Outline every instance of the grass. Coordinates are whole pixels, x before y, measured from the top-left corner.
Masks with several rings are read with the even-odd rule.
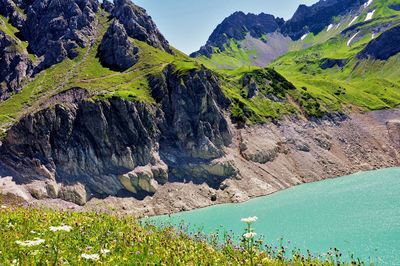
[[[8,19],[1,15],[0,16],[0,30],[2,31],[12,39],[15,43],[15,49],[20,52],[28,54],[28,55],[32,62],[35,62],[36,58],[34,54],[28,53],[28,42],[24,41],[22,41],[18,38],[16,34],[20,31],[19,30],[10,24]]]
[[[245,241],[241,243],[233,243],[229,236],[225,236],[224,245],[216,240],[216,235],[207,236],[200,233],[192,234],[186,233],[183,228],[176,228],[168,226],[159,227],[139,221],[130,217],[121,217],[113,215],[98,213],[57,212],[48,210],[17,207],[8,207],[1,204],[0,213],[0,264],[5,265],[240,265],[346,265],[339,263],[336,252],[330,256],[317,258],[309,256],[304,256],[295,251],[291,255],[282,247],[275,250],[262,245],[262,241],[254,238],[250,247]]]

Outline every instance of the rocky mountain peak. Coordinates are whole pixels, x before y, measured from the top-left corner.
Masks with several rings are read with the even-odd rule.
[[[258,15],[252,14],[253,13],[246,14],[242,12],[236,12],[225,19],[222,23],[218,25],[209,38],[206,45],[201,48],[198,52],[192,54],[192,56],[205,55],[210,56],[212,52],[212,47],[217,47],[221,50],[225,49],[224,45],[229,43],[230,39],[241,40],[245,39],[247,34],[249,34],[255,38],[260,38],[264,35],[276,31],[284,22],[284,20],[280,18],[276,18],[272,15],[262,13]]]
[[[114,6],[112,10],[112,15],[119,20],[120,23],[124,26],[127,33],[129,37],[145,42],[152,46],[160,49],[165,51],[169,53],[173,53],[170,47],[168,42],[160,32],[150,16],[146,14],[146,10],[135,5],[131,1],[127,0],[114,0]]]
[[[308,6],[304,5],[300,5],[294,14],[292,18],[285,23],[282,28],[282,32],[290,37],[295,40],[299,39],[305,34],[310,32],[317,34],[322,31],[325,27],[331,23],[334,17],[342,15],[354,9],[358,8],[368,0],[321,0],[315,4]]]

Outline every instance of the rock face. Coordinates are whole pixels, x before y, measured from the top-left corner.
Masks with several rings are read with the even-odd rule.
[[[17,92],[20,90],[23,79],[30,75],[33,69],[33,65],[28,56],[24,51],[20,51],[19,47],[17,42],[0,30],[0,96],[0,100],[3,100],[9,97],[10,94]]]
[[[124,27],[129,37],[145,42],[152,46],[163,50],[170,53],[173,53],[170,47],[168,42],[159,31],[149,15],[147,15],[145,10],[135,5],[129,0],[114,0],[113,17],[117,18]]]
[[[315,35],[322,31],[325,27],[331,23],[333,18],[339,16],[359,7],[368,0],[330,0],[328,1],[320,1],[313,5],[312,6],[300,5],[297,10],[293,16],[290,20],[286,22],[282,28],[282,32],[290,37],[295,40],[299,39],[305,34],[311,32],[315,34]]]
[[[218,47],[221,51],[225,50],[224,45],[229,44],[231,38],[239,41],[244,39],[248,33],[255,38],[261,38],[264,34],[275,32],[284,22],[284,20],[280,18],[275,18],[274,16],[262,13],[258,15],[252,14],[246,14],[242,12],[236,12],[224,20],[213,32],[208,40],[206,45],[201,48],[198,52],[192,54],[191,56],[195,57],[200,55],[204,55],[210,57],[213,52],[212,47]]]
[[[396,26],[384,32],[377,38],[369,42],[367,46],[356,56],[361,59],[365,58],[369,58],[382,60],[386,60],[390,57],[400,52],[400,26]]]
[[[65,106],[58,105],[22,119],[20,123],[11,129],[2,147],[3,154],[7,154],[6,163],[19,173],[18,182],[27,182],[31,179],[55,179],[62,183],[71,184],[78,180],[88,185],[93,193],[115,195],[123,188],[118,179],[119,175],[126,173],[138,166],[148,164],[155,160],[152,154],[157,151],[156,141],[159,134],[156,124],[156,110],[143,104],[127,102],[115,99],[108,102],[101,101],[94,103],[82,101],[78,103]]]
[[[223,148],[231,142],[231,134],[223,112],[228,103],[222,92],[217,79],[208,71],[204,69],[190,71],[183,75],[175,71],[173,66],[167,68],[161,77],[149,77],[152,93],[159,105],[152,105],[115,99],[91,101],[80,100],[68,102],[64,105],[58,104],[25,117],[10,130],[1,148],[1,161],[15,175],[17,183],[29,183],[36,180],[56,181],[66,188],[58,193],[59,197],[83,204],[87,199],[83,195],[96,195],[100,196],[124,194],[129,191],[134,195],[151,194],[155,192],[159,184],[164,184],[169,180],[183,181],[192,176],[195,182],[207,182],[218,187],[224,179],[238,174],[233,162],[226,158]],[[78,181],[84,188],[75,186]]]
[[[110,25],[107,31],[103,38],[98,51],[98,55],[103,65],[114,69],[123,71],[133,66],[139,59],[138,54],[139,49],[131,44],[128,38],[128,36],[123,26],[116,20]]]
[[[25,22],[25,18],[24,14],[17,10],[21,10],[21,7],[24,8],[26,4],[24,1],[18,0],[20,1],[4,0],[0,0],[0,14],[5,17],[9,19],[11,24],[15,27],[19,29],[21,29],[23,26]]]
[[[75,0],[71,1],[59,0],[35,0],[27,7],[25,11],[27,19],[25,25],[22,30],[22,35],[29,43],[29,48],[39,57],[44,56],[43,62],[40,65],[39,69],[43,69],[61,61],[67,57],[71,58],[75,58],[79,53],[75,50],[79,47],[86,47],[96,32],[94,24],[98,7],[98,2],[94,0]]]

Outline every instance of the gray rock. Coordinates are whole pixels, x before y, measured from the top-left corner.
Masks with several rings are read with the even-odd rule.
[[[72,184],[78,180],[92,193],[100,195],[118,195],[125,190],[134,194],[144,192],[154,193],[158,184],[165,184],[169,179],[183,181],[187,177],[193,177],[198,182],[206,182],[217,187],[224,180],[237,174],[237,169],[232,160],[222,160],[225,155],[224,148],[232,142],[232,136],[223,111],[229,106],[229,101],[225,98],[217,78],[208,70],[200,69],[178,74],[172,66],[167,68],[162,76],[149,77],[151,92],[158,104],[147,104],[114,98],[108,100],[84,101],[85,91],[77,88],[53,97],[48,105],[44,105],[44,109],[24,117],[9,130],[0,149],[0,161],[14,173],[18,173],[17,178],[19,182],[26,184],[36,180],[60,180],[65,184]],[[148,171],[136,172],[144,166]],[[80,95],[84,98],[77,99],[75,95]],[[62,100],[64,105],[56,104]]]
[[[145,10],[135,5],[129,0],[114,0],[114,7],[112,15],[119,20],[120,23],[124,26],[128,36],[138,40],[143,41],[147,43],[152,46],[173,54],[168,42],[164,37],[159,31],[149,15],[147,15]]]
[[[21,50],[17,42],[9,36],[0,30],[0,96],[0,100],[4,100],[14,93],[15,93],[21,90],[22,82],[25,78],[31,74],[33,69],[33,65],[28,56],[25,52]]]
[[[131,67],[139,60],[138,53],[139,49],[131,44],[128,38],[128,36],[123,26],[116,20],[110,25],[107,31],[103,38],[98,51],[98,55],[103,65],[118,70],[122,71],[127,69]]]
[[[24,9],[27,17],[25,25],[22,29],[22,34],[29,43],[29,48],[39,57],[44,56],[44,60],[39,66],[38,71],[60,62],[66,58],[75,58],[78,54],[76,50],[79,47],[86,47],[95,34],[95,25],[96,13],[98,10],[98,2],[95,0],[73,0],[71,1],[57,0],[48,1],[36,0]]]
[[[84,185],[80,183],[77,183],[73,185],[65,186],[61,187],[60,191],[58,196],[62,199],[76,204],[81,206],[85,205],[88,199],[88,194]]]

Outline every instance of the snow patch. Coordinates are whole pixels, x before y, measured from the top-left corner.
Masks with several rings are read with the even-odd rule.
[[[301,38],[301,40],[303,40],[307,37],[309,33],[304,34]]]
[[[350,45],[353,40],[359,33],[358,31],[357,33],[356,33],[351,37],[347,43],[347,46],[351,46]]]
[[[330,31],[333,27],[335,25],[331,24],[330,24],[327,29],[327,31]]]
[[[377,9],[374,10],[370,12],[369,11],[366,17],[365,21],[371,20],[372,19],[374,14],[376,10]]]
[[[350,22],[348,26],[350,26],[357,20],[359,16],[357,16],[353,18],[351,22]]]
[[[366,8],[370,6],[373,2],[375,0],[369,0],[368,2],[364,4],[364,8]]]

